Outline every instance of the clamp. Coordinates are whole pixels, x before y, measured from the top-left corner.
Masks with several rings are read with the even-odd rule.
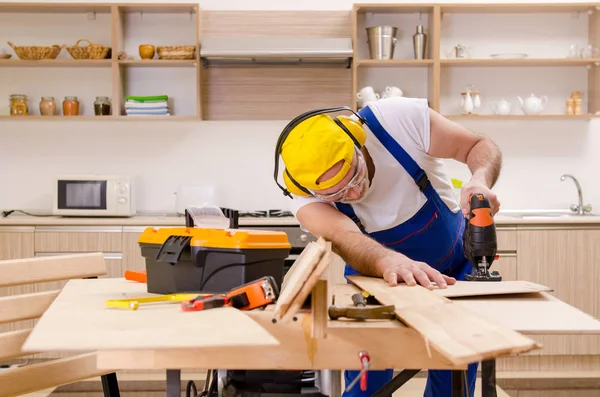
[[[363,392],[367,390],[367,373],[370,367],[370,357],[367,351],[360,351],[359,354],[359,359],[361,363],[361,370],[357,376],[346,388],[346,392],[348,392],[354,387],[356,383],[360,380],[360,388]]]

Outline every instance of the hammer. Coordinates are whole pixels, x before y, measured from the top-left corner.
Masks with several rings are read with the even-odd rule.
[[[330,306],[328,310],[329,317],[333,320],[336,320],[340,318],[347,318],[362,321],[369,319],[386,319],[390,320],[395,319],[395,306],[393,305],[367,307],[364,296],[360,293],[356,293],[352,295],[352,299],[354,306],[341,308],[334,305]]]

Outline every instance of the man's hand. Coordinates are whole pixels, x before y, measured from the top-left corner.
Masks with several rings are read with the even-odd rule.
[[[470,206],[470,199],[473,194],[479,193],[483,194],[487,197],[490,202],[491,207],[492,211],[492,216],[499,212],[500,207],[500,203],[498,199],[496,194],[490,190],[486,184],[472,179],[469,183],[465,184],[461,189],[461,194],[460,203],[462,210],[463,215],[468,218]]]
[[[377,263],[377,267],[382,270],[383,279],[391,286],[395,286],[400,282],[404,281],[408,286],[414,286],[418,283],[424,287],[430,290],[434,289],[433,281],[438,287],[443,289],[450,285],[454,285],[457,279],[444,275],[424,262],[414,261],[401,254],[394,252],[390,252],[390,255],[384,257]]]

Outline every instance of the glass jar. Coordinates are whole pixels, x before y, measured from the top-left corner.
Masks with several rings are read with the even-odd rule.
[[[96,97],[96,99],[94,103],[94,111],[96,116],[101,116],[110,115],[111,113],[111,103],[108,97]]]
[[[10,107],[10,116],[20,116],[29,114],[27,100],[27,96],[25,95],[13,94],[15,95],[10,95],[10,101],[9,99]]]
[[[66,96],[64,100],[62,105],[63,109],[63,115],[66,116],[77,116],[79,113],[79,102],[77,97],[75,96]]]
[[[42,98],[39,105],[40,110],[40,114],[43,116],[54,116],[56,113],[56,103],[54,97],[42,97]]]

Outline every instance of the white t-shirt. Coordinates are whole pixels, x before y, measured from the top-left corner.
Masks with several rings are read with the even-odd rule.
[[[365,125],[367,136],[365,145],[374,163],[375,174],[366,197],[362,202],[352,203],[353,209],[368,233],[389,229],[410,219],[426,203],[426,198],[412,178],[392,155]],[[427,174],[432,185],[448,208],[455,213],[460,209],[450,178],[446,173],[443,160],[429,156],[430,131],[429,110],[427,100],[418,98],[392,97],[379,100],[369,105],[382,126]],[[294,196],[289,207],[295,216],[301,206],[314,202],[325,202],[313,197]]]

